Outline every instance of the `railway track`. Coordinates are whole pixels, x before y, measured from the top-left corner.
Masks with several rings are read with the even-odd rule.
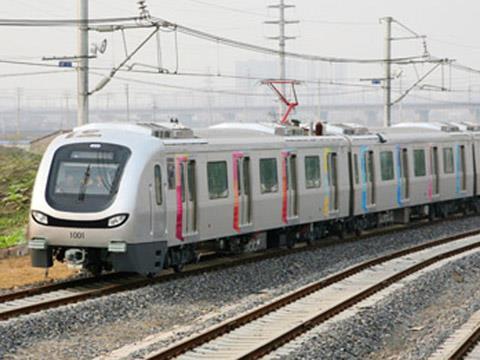
[[[452,334],[428,360],[441,360],[480,359],[480,311],[477,311],[462,327]]]
[[[300,335],[369,297],[406,277],[440,261],[480,249],[480,236],[478,231],[449,237],[367,261],[312,284],[306,286],[266,305],[216,326],[198,335],[189,338],[157,353],[151,354],[146,358],[152,360],[176,358],[185,359],[253,359],[262,357]]]
[[[77,279],[18,291],[0,296],[0,321],[35,312],[78,302],[93,298],[164,282],[180,278],[218,270],[272,258],[279,257],[298,252],[308,251],[344,242],[350,242],[381,235],[392,234],[396,232],[430,225],[436,221],[418,221],[405,225],[371,230],[359,236],[350,235],[340,240],[332,237],[324,239],[313,245],[300,244],[292,249],[279,249],[258,253],[252,253],[231,257],[220,257],[187,266],[183,273],[174,273],[168,269],[152,279],[132,274],[107,274],[97,278],[90,277]],[[480,229],[462,234],[463,237],[480,233]]]

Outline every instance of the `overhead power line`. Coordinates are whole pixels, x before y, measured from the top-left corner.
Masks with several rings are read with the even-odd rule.
[[[226,74],[191,72],[182,72],[172,73],[155,71],[145,70],[139,70],[131,68],[126,69],[121,69],[118,71],[125,73],[151,74],[169,76],[179,76],[204,77],[249,80],[259,81],[264,80],[264,77],[247,76]],[[347,83],[325,79],[299,79],[302,83],[306,83],[336,86],[354,87],[369,88],[375,88],[378,86],[363,84]],[[0,65],[1,63],[17,65],[52,68],[58,68],[58,65],[41,62],[23,61],[18,60],[0,59]],[[101,71],[110,71],[111,69],[107,67],[96,67],[94,66],[89,69]],[[74,70],[78,67],[75,66],[70,69]]]
[[[120,17],[118,18],[112,18],[90,19],[87,21],[76,19],[0,19],[0,26],[23,27],[42,27],[77,26],[81,24],[91,25],[106,24],[119,23],[132,22],[136,22],[144,19],[140,17]]]
[[[92,27],[92,30],[103,32],[119,31],[136,28],[158,27],[172,31],[182,33],[189,36],[219,44],[260,53],[279,56],[282,52],[274,49],[231,39],[191,28],[156,17],[152,17],[150,23],[142,22],[141,24],[125,25],[103,25]],[[283,52],[285,56],[290,58],[331,63],[348,63],[373,64],[384,63],[386,59],[362,59],[334,57],[306,54],[290,52]],[[400,63],[404,63],[411,60],[424,60],[426,63],[431,61],[424,55],[419,56],[414,56],[397,58],[393,58],[389,61],[394,64]]]
[[[10,73],[0,74],[0,78],[25,77],[26,76],[46,75],[53,74],[72,73],[73,69],[68,70],[62,69],[58,69],[60,70],[42,71],[29,72],[19,73]]]
[[[335,63],[358,63],[367,64],[384,63],[386,59],[364,59],[344,58],[323,56],[288,52],[286,51],[282,53],[281,51],[269,48],[238,41],[215,35],[171,22],[160,18],[152,18],[153,23],[152,26],[160,26],[176,30],[187,35],[216,43],[266,54],[277,55],[285,55],[286,57],[312,61],[317,61]],[[390,63],[395,63],[418,59],[426,59],[426,57],[422,55],[423,56],[417,56],[398,58],[392,58]]]
[[[236,96],[259,97],[271,97],[271,95],[267,94],[247,92],[241,92],[222,89],[201,88],[181,86],[149,81],[130,78],[128,77],[118,76],[114,78],[114,79],[126,82],[159,87],[181,90],[204,93],[210,93],[228,95]],[[321,94],[327,96],[342,95],[364,93],[371,92],[375,92],[381,89],[378,88],[374,89],[364,90],[356,90],[340,92],[335,92]],[[307,93],[299,95],[302,97],[311,96],[318,96],[318,94]],[[97,72],[91,72],[98,76],[104,76],[104,74]]]

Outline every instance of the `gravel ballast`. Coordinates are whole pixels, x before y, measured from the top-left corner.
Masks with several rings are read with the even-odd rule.
[[[266,358],[273,359],[426,359],[458,328],[462,326],[474,312],[480,309],[480,252],[454,261],[427,272],[403,285],[380,300],[369,306],[360,306],[358,312],[341,320],[332,319],[328,322],[314,329],[271,354]]]
[[[87,359],[107,353],[124,345],[139,341],[152,334],[159,334],[159,340],[147,349],[130,354],[132,359],[143,353],[162,347],[254,307],[275,297],[359,262],[387,253],[437,238],[477,228],[480,217],[471,217],[375,237],[357,242],[348,243],[263,261],[147,287],[25,316],[0,323],[0,357],[37,359],[43,357],[63,359]]]

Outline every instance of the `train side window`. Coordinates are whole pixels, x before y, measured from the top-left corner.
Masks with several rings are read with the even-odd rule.
[[[175,189],[175,163],[173,158],[167,158],[167,166],[168,184],[168,188],[171,190]]]
[[[418,149],[413,151],[414,155],[414,173],[416,177],[421,177],[426,175],[426,174],[425,151],[422,149]]]
[[[453,149],[450,147],[445,147],[447,148],[443,148],[443,157],[444,173],[447,174],[452,174],[454,171],[454,166]]]
[[[358,155],[356,154],[354,154],[354,171],[355,183],[358,184],[359,184],[359,174],[358,159]]]
[[[227,165],[227,161],[215,161],[213,162],[208,162],[207,164],[208,186],[210,199],[217,199],[224,198],[228,197],[228,184]]]
[[[162,205],[163,200],[162,191],[162,184],[161,169],[159,165],[155,165],[154,169],[155,185],[155,193],[156,201],[157,205]]]
[[[313,188],[317,188],[321,186],[320,177],[321,179],[320,170],[320,161],[319,156],[305,156],[305,168],[306,188],[308,189]]]
[[[276,158],[269,158],[265,159],[260,159],[259,165],[260,169],[260,179],[261,193],[273,193],[278,191],[278,179],[277,166],[277,162]]]
[[[393,156],[393,152],[391,151],[382,151],[380,153],[381,171],[381,175],[382,181],[386,181],[393,180],[394,178],[394,171]]]

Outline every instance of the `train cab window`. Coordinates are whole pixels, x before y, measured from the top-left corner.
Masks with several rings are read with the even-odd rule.
[[[454,171],[454,164],[453,149],[450,147],[445,147],[447,148],[443,148],[443,157],[444,173],[447,174],[452,174]]]
[[[208,182],[209,196],[210,199],[215,199],[224,198],[228,197],[228,186],[227,165],[227,161],[217,161],[213,162],[208,162],[207,165]]]
[[[55,153],[48,180],[46,200],[55,210],[77,212],[96,212],[104,210],[111,205],[117,194],[124,169],[131,153],[129,149],[123,146],[103,143],[81,143],[61,146]]]
[[[155,196],[157,205],[162,205],[163,200],[162,191],[162,184],[161,169],[159,165],[155,165],[154,169],[155,185]]]
[[[393,180],[394,178],[394,171],[393,156],[393,152],[391,151],[382,151],[381,153],[380,151],[381,175],[382,181],[386,181]]]
[[[277,162],[276,158],[270,158],[266,159],[260,159],[259,165],[260,169],[260,179],[261,193],[273,193],[278,191],[278,179],[277,166]]]
[[[320,177],[321,177],[320,172],[320,161],[319,156],[305,156],[305,171],[306,187],[307,189],[314,188],[318,188],[321,186]]]
[[[422,149],[418,149],[413,151],[414,157],[414,171],[415,177],[421,177],[426,175],[425,151]]]

